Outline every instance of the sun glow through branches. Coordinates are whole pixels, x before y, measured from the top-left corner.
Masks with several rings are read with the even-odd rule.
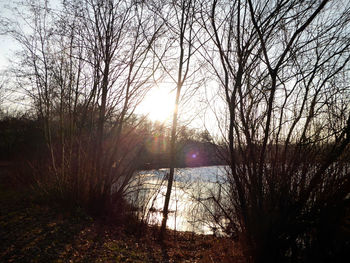
[[[143,114],[148,114],[149,120],[156,121],[165,122],[171,119],[174,106],[174,101],[173,94],[169,92],[169,89],[165,88],[156,87],[149,92],[140,106],[140,111],[141,109]]]

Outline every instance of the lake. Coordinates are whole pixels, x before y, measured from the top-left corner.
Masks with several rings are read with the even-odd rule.
[[[223,179],[226,172],[226,166],[211,166],[207,167],[185,168],[179,168],[175,169],[174,180],[169,207],[169,214],[167,224],[167,228],[180,231],[192,231],[198,234],[209,234],[218,233],[217,226],[213,223],[207,210],[203,204],[217,188],[217,183],[223,182]],[[167,186],[167,175],[170,169],[160,169],[158,170],[141,171],[134,177],[133,186],[139,191],[131,191],[134,193],[130,197],[130,202],[139,208],[139,216],[143,221],[153,225],[160,225],[162,220],[162,214]]]

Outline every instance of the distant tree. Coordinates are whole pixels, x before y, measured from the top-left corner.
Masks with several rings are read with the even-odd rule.
[[[2,119],[4,114],[4,110],[3,105],[5,98],[5,83],[4,79],[1,79],[0,82],[0,119]]]
[[[198,140],[204,142],[209,143],[213,143],[213,139],[208,130],[205,130],[201,132],[198,135]]]

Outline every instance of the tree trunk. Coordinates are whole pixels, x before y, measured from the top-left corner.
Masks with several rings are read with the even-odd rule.
[[[168,216],[169,211],[168,210],[170,199],[171,193],[174,177],[174,171],[176,159],[176,132],[177,128],[178,108],[180,96],[181,86],[178,82],[175,104],[175,106],[173,116],[173,117],[170,146],[170,168],[168,180],[167,190],[165,198],[164,206],[163,211],[163,216],[160,235],[160,239],[163,240],[165,233]]]

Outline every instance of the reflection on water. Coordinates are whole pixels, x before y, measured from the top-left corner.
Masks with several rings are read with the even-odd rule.
[[[216,182],[221,181],[225,172],[225,167],[221,166],[213,166],[211,167],[185,168],[180,168],[175,170],[175,180],[173,185],[169,207],[169,212],[167,224],[168,228],[180,231],[191,231],[201,234],[212,234],[215,227],[210,221],[205,208],[199,200],[204,200],[209,197],[212,192],[215,188]],[[132,203],[139,207],[141,219],[150,224],[160,225],[162,220],[162,213],[167,186],[167,177],[168,169],[160,169],[162,170],[143,171],[139,172],[134,183],[139,188],[136,195],[135,194],[130,198]]]

